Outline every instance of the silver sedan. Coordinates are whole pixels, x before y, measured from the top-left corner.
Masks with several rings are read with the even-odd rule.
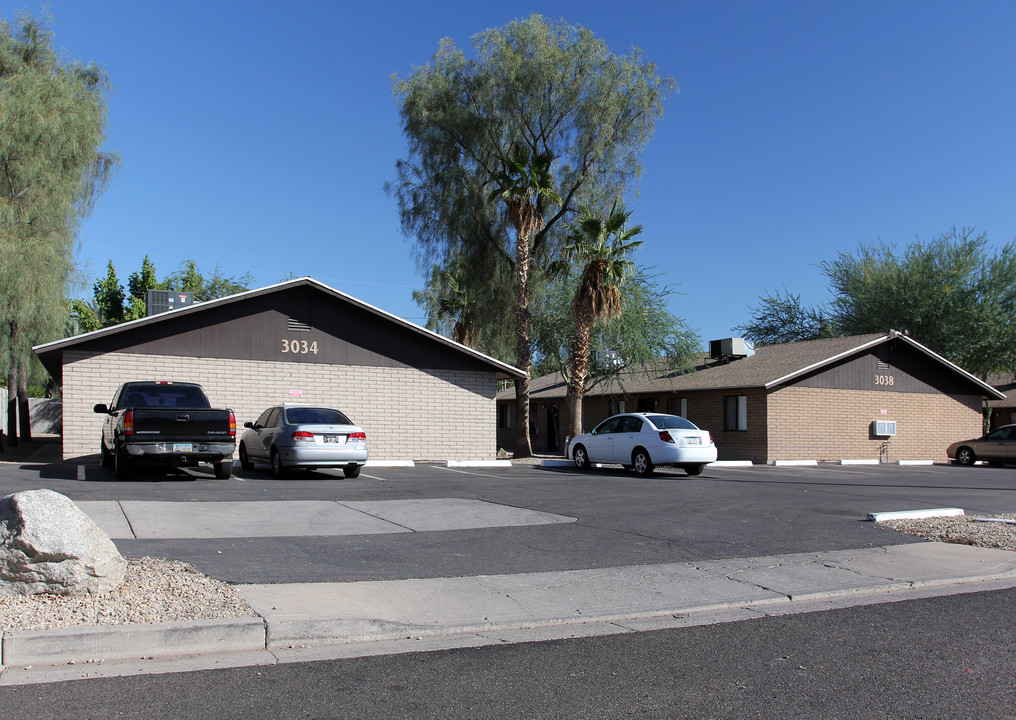
[[[241,465],[245,470],[253,469],[256,462],[268,463],[276,477],[284,477],[290,469],[342,468],[345,478],[356,478],[368,458],[367,440],[363,428],[355,425],[340,411],[330,408],[306,405],[285,404],[266,409],[255,422],[244,422],[245,431],[239,445],[239,457]]]

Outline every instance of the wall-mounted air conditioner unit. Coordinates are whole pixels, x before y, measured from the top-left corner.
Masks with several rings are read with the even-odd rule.
[[[873,422],[873,427],[872,434],[877,437],[891,437],[896,435],[897,433],[896,421],[880,420]]]

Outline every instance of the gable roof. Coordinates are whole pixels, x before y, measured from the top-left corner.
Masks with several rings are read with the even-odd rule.
[[[739,388],[761,388],[769,390],[791,382],[802,376],[892,340],[902,341],[979,388],[984,395],[1003,400],[1006,395],[900,332],[891,332],[849,336],[758,347],[753,355],[725,363],[710,361],[709,355],[700,355],[695,369],[689,372],[673,371],[669,372],[633,371],[616,380],[598,385],[586,392],[587,396],[732,389]],[[531,399],[564,398],[568,386],[560,372],[531,381]],[[514,398],[514,389],[510,388],[498,394],[500,400]]]
[[[84,348],[105,338],[127,335],[169,320],[177,321],[181,318],[199,316],[212,310],[255,298],[304,287],[323,293],[341,303],[347,304],[374,316],[386,325],[397,331],[410,333],[428,342],[439,344],[464,355],[495,372],[498,378],[507,379],[524,376],[521,370],[420,326],[405,320],[333,288],[309,277],[302,277],[204,302],[198,303],[179,309],[123,323],[106,328],[35,346],[33,350],[53,377],[59,381],[62,375],[63,351]]]
[[[1006,399],[991,403],[993,408],[1016,408],[1016,372],[990,374],[986,381],[1006,396]]]

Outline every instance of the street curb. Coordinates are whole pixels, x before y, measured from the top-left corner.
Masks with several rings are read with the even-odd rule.
[[[12,632],[4,632],[0,646],[0,666],[19,667],[43,664],[65,664],[114,660],[139,659],[140,655],[165,657],[264,650],[267,642],[267,625],[262,617],[203,620],[153,624],[95,626]]]

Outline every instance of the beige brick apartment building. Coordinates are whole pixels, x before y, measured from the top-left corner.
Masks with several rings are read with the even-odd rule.
[[[749,460],[756,463],[799,460],[946,460],[946,449],[951,442],[982,435],[982,401],[1005,401],[1005,395],[908,337],[894,332],[760,347],[753,353],[719,352],[703,357],[693,373],[631,373],[620,381],[593,388],[585,398],[582,415],[587,430],[619,411],[657,411],[683,415],[700,427],[712,432],[721,460]],[[530,428],[535,451],[564,451],[568,418],[565,383],[559,374],[532,380]],[[498,394],[498,446],[512,448],[515,394],[511,387]]]
[[[35,347],[36,353],[63,390],[63,453],[65,460],[97,454],[103,417],[91,411],[96,403],[108,403],[121,382],[136,380],[192,381],[203,385],[213,406],[233,408],[238,424],[255,419],[267,407],[282,402],[305,402],[337,407],[366,429],[372,459],[433,460],[494,458],[495,449],[495,396],[497,380],[518,377],[521,371],[385,312],[309,278],[300,278]]]

